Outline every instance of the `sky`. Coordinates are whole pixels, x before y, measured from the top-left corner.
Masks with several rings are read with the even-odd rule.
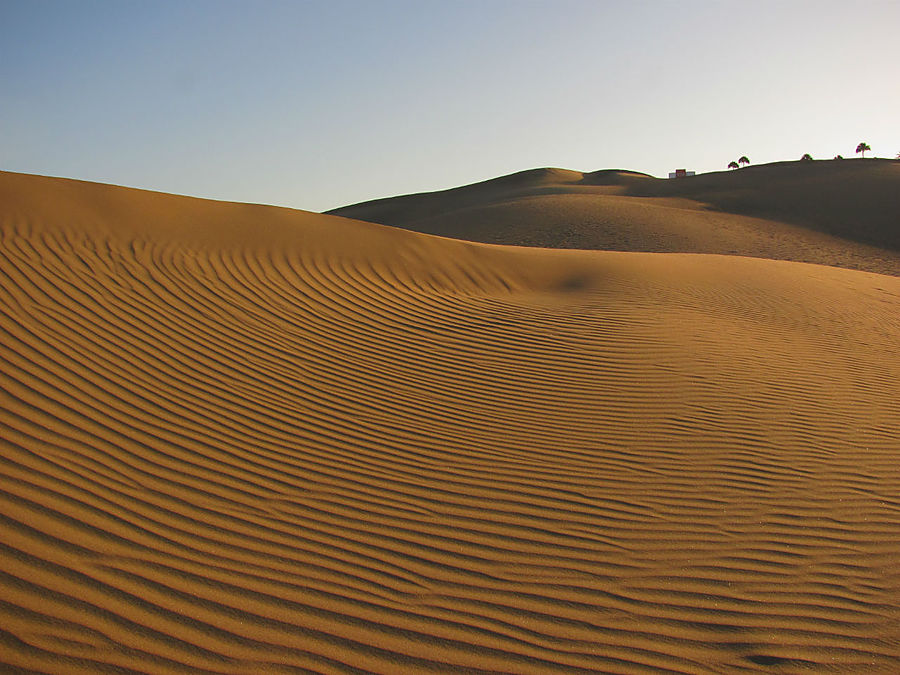
[[[900,151],[900,0],[655,0],[175,0],[0,0],[0,169],[81,179],[224,200],[264,203],[317,211],[379,197],[453,187],[531,168],[550,166],[586,171],[620,167],[664,177],[675,168],[715,172],[745,154],[754,163],[797,159],[808,151],[814,158],[853,157],[858,142],[867,141],[876,156],[894,158]]]

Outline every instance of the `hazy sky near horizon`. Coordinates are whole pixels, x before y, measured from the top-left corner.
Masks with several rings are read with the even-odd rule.
[[[322,210],[367,199],[456,186],[534,167],[553,166],[586,171],[621,167],[663,176],[676,167],[715,172],[746,153],[754,164],[795,158],[808,151],[816,158],[853,157],[857,142],[867,141],[877,157],[896,157],[900,145],[900,0],[615,1],[587,0],[345,0],[300,1],[162,0],[0,0],[0,169],[90,180],[206,197]]]

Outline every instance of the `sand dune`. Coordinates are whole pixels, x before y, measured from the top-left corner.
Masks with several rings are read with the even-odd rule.
[[[328,213],[429,233],[481,242],[561,248],[633,251],[714,253],[816,263],[900,276],[900,162],[888,160],[847,160],[815,162],[788,162],[748,167],[738,171],[707,174],[680,180],[663,180],[627,171],[600,171],[586,174],[558,169],[537,169],[451,190],[384,199],[336,209]]]
[[[0,664],[15,672],[401,673],[896,672],[900,654],[900,278],[837,268],[730,256],[523,249],[454,241],[335,217],[261,206],[221,203],[81,182],[5,173],[0,174],[2,405],[0,409]]]

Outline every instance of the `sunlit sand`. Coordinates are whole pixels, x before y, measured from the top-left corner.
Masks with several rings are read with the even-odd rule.
[[[0,371],[0,599],[2,668],[39,672],[381,673],[780,672],[895,672],[900,658],[900,282],[897,242],[898,163],[847,163],[802,176],[797,164],[655,183],[640,174],[539,170],[441,195],[350,207],[340,212],[408,229],[280,208],[203,200],[69,180],[0,172]],[[522,248],[459,239],[558,247]],[[850,206],[835,190],[857,190]]]
[[[450,190],[378,200],[336,209],[330,213],[429,233],[491,243],[566,248],[668,252],[716,253],[806,262],[900,275],[900,186],[900,163],[887,160],[803,162],[790,162],[753,166],[736,171],[707,174],[687,179],[662,180],[634,172],[608,170],[586,173],[557,169],[537,169]]]

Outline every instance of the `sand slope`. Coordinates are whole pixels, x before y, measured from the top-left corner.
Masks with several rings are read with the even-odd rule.
[[[458,242],[326,216],[258,206],[219,203],[64,180],[0,173],[0,372],[0,661],[4,668],[44,672],[374,673],[725,672],[895,672],[900,656],[900,278],[819,266],[723,256],[519,249]]]
[[[450,190],[384,199],[336,209],[329,213],[428,233],[490,243],[603,250],[714,253],[810,262],[900,276],[900,162],[885,160],[849,160],[769,164],[675,180],[663,180],[632,172],[609,170],[585,174],[558,169],[536,169]]]

